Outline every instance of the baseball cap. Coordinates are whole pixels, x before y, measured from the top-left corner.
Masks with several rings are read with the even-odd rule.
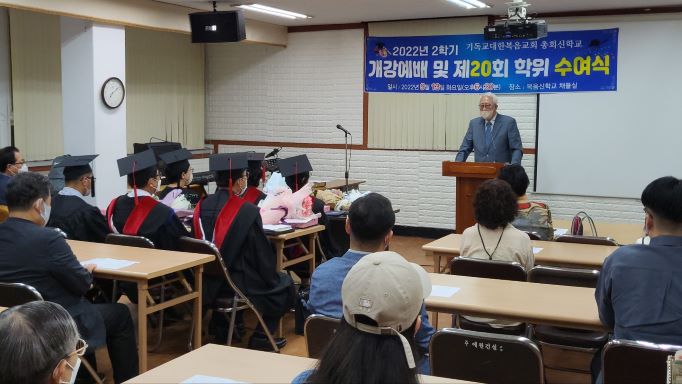
[[[398,253],[390,251],[371,253],[363,257],[352,267],[343,282],[342,289],[343,315],[347,323],[360,331],[379,335],[398,336],[402,342],[409,368],[415,368],[414,358],[409,344],[406,338],[400,333],[408,329],[419,315],[425,298],[431,294],[431,283],[428,275],[422,267],[407,261]],[[377,322],[376,326],[361,323],[356,320],[356,315],[363,315]]]

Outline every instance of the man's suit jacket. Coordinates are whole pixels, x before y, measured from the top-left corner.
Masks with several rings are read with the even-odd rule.
[[[76,322],[82,337],[93,347],[105,345],[105,327],[101,314],[83,296],[89,289],[92,282],[92,276],[77,260],[65,239],[52,228],[45,228],[23,219],[10,218],[0,225],[0,282],[23,283],[35,287],[45,300],[60,304],[69,312]]]
[[[458,153],[456,157],[456,161],[466,161],[473,148],[476,162],[492,162],[520,164],[522,156],[522,143],[517,125],[515,119],[509,116],[503,115],[497,113],[493,127],[493,140],[491,146],[487,147],[485,141],[485,120],[481,117],[474,118],[470,121],[467,132],[463,140]]]

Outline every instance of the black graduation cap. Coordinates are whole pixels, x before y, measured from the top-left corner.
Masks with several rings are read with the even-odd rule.
[[[71,167],[88,166],[95,158],[100,155],[82,155],[80,156],[71,156],[65,157],[60,161],[54,165],[55,168],[64,167],[64,168]]]
[[[313,171],[313,169],[308,159],[307,155],[303,154],[303,155],[296,156],[285,159],[278,159],[278,165],[280,173],[285,177]]]
[[[145,151],[122,158],[117,160],[119,171],[120,176],[128,175],[138,171],[157,166],[157,161],[153,150],[150,149]]]
[[[182,149],[160,154],[159,156],[162,161],[167,165],[168,165],[190,159],[193,156],[189,150],[182,148]]]
[[[223,153],[219,154],[216,154],[209,157],[209,171],[228,171],[244,169],[248,168],[248,164],[247,157],[245,153]]]
[[[76,180],[84,175],[93,172],[90,163],[100,155],[94,154],[96,155],[67,156],[63,158],[52,167],[57,168],[63,168],[64,181],[69,181]],[[95,194],[95,183],[93,178],[91,186],[92,189],[91,194],[94,198]]]
[[[246,152],[247,161],[250,163],[254,163],[256,162],[260,164],[265,158],[265,154],[263,153],[250,152]]]

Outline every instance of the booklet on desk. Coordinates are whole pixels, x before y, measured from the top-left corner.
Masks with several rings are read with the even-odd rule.
[[[263,227],[265,233],[271,235],[276,235],[293,232],[295,230],[292,226],[284,224],[264,224]]]

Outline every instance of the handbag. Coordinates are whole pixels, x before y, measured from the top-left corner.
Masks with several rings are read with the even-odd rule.
[[[583,221],[587,220],[590,227],[590,230],[592,234],[591,236],[597,237],[597,230],[593,220],[586,212],[580,210],[573,218],[571,223],[570,234],[573,235],[584,236],[584,226]]]

